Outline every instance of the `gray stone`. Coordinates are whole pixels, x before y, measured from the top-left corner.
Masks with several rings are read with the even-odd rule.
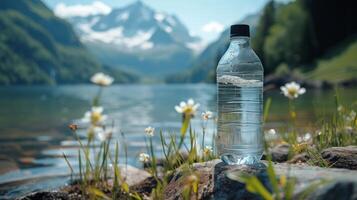
[[[328,161],[331,166],[335,168],[341,168],[357,170],[357,146],[349,146],[345,147],[333,147],[326,149],[322,151],[321,156],[327,161]]]
[[[284,162],[288,160],[289,155],[289,151],[290,145],[288,144],[280,144],[272,148],[270,152],[272,157],[272,161],[277,162]]]
[[[252,200],[261,198],[256,195],[252,194],[245,190],[245,184],[229,179],[226,175],[236,170],[243,171],[250,174],[254,174],[258,175],[261,180],[267,180],[266,174],[260,172],[265,171],[265,166],[263,165],[253,168],[242,166],[239,167],[226,165],[219,160],[215,160],[203,163],[199,163],[193,164],[193,170],[199,178],[198,199],[250,199]],[[180,170],[178,170],[173,177],[166,188],[164,192],[164,199],[172,200],[175,199],[182,199],[182,194],[185,183],[183,176],[185,172]]]
[[[19,169],[17,164],[14,160],[3,155],[0,155],[0,174],[3,174],[11,171],[15,171]]]
[[[261,199],[257,196],[246,191],[244,184],[230,179],[227,176],[228,173],[239,173],[243,171],[251,174],[255,174],[268,189],[271,187],[269,181],[265,168],[261,166],[255,168],[251,168],[247,166],[228,166],[224,164],[219,160],[215,160],[203,163],[198,163],[193,165],[193,171],[199,178],[199,187],[197,197],[201,199]],[[332,181],[329,185],[324,185],[318,190],[319,194],[315,193],[310,199],[317,199],[324,197],[337,188],[342,191],[347,191],[340,195],[335,194],[336,199],[353,199],[357,194],[357,192],[355,188],[357,183],[357,173],[354,171],[345,169],[325,168],[315,167],[304,164],[296,165],[297,164],[278,163],[274,165],[277,176],[285,175],[289,177],[294,177],[297,182],[294,195],[297,197],[314,181],[324,179]],[[185,170],[181,169],[182,170],[177,170],[164,192],[164,199],[182,199],[182,194],[185,183],[184,178]]]
[[[21,198],[18,199],[20,200],[68,200],[70,199],[70,195],[68,193],[62,192],[52,191],[54,192],[37,192],[30,194],[25,197]]]
[[[287,162],[290,163],[295,163],[293,164],[300,163],[305,163],[310,159],[308,155],[306,154],[308,153],[300,153],[302,154],[298,154],[294,156]]]
[[[125,180],[128,185],[131,186],[135,185],[141,182],[150,177],[151,177],[151,174],[148,172],[144,170],[128,165],[126,166],[120,166],[121,174]]]
[[[80,188],[79,190],[79,185],[74,184],[66,186],[60,188],[56,191],[43,191],[35,192],[28,194],[23,197],[17,198],[20,200],[35,200],[39,199],[39,200],[43,199],[50,200],[81,200],[84,198],[79,194]],[[152,178],[151,174],[144,170],[129,165],[125,166],[126,165],[119,165],[121,175],[126,182],[131,188],[136,185],[140,183],[140,187],[145,190],[143,183],[151,178]],[[113,179],[108,180],[108,185],[113,185]],[[152,183],[150,190],[157,184],[153,185]],[[145,186],[148,187],[150,186]]]
[[[308,198],[307,196],[307,200],[356,200],[357,198],[357,182],[355,181],[341,181],[339,182],[334,182],[325,186],[325,187],[320,188],[309,196]]]

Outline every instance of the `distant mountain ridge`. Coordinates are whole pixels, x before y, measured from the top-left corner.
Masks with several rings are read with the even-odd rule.
[[[191,69],[182,73],[169,76],[165,79],[167,83],[180,83],[184,82],[187,83],[210,82],[214,82],[215,78],[215,73],[216,67],[220,59],[227,49],[229,44],[229,27],[223,31],[217,40],[209,44],[196,59],[193,60],[190,65]],[[250,24],[251,32],[253,36],[260,16],[260,14],[256,13],[247,16],[238,23]]]
[[[0,85],[29,84],[46,84],[79,83],[89,82],[90,77],[95,73],[99,71],[110,72],[115,76],[117,82],[125,82],[138,80],[130,74],[129,74],[100,65],[98,61],[87,50],[76,35],[71,25],[64,20],[55,16],[51,10],[40,0],[1,0],[0,9]]]
[[[90,75],[99,69],[100,65],[90,56],[76,36],[70,25],[61,19],[54,16],[51,10],[49,10],[43,2],[39,0],[19,0],[15,1],[9,0],[2,0],[0,4],[0,69],[0,84],[39,84],[70,83],[83,82],[89,79]]]
[[[66,19],[74,25],[76,31],[85,45],[97,56],[102,63],[113,66],[137,72],[141,74],[156,76],[160,76],[164,74],[175,73],[181,71],[189,66],[189,62],[193,59],[194,51],[193,47],[200,42],[199,38],[190,35],[187,29],[176,16],[156,11],[146,5],[141,1],[137,1],[122,8],[114,8],[108,15],[93,15],[85,17],[73,17]]]

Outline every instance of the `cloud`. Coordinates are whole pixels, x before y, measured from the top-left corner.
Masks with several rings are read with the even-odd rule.
[[[202,27],[202,31],[204,32],[211,33],[219,33],[223,31],[224,27],[224,25],[218,22],[213,21],[211,22],[210,22],[206,24]]]
[[[83,17],[91,15],[102,14],[106,14],[110,13],[112,9],[107,5],[100,1],[96,1],[89,4],[85,4],[67,5],[63,3],[60,3],[55,6],[54,11],[57,16],[64,17],[64,18],[69,17],[81,16]]]

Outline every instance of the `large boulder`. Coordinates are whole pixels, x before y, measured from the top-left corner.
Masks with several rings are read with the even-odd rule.
[[[321,154],[324,159],[329,162],[330,165],[335,168],[343,168],[348,169],[357,170],[357,146],[349,146],[345,147],[333,147],[323,150]]]
[[[263,180],[266,180],[266,175],[261,171],[264,171],[265,166],[260,166],[256,168],[252,168],[243,166],[234,166],[226,165],[219,160],[215,160],[203,163],[199,163],[193,164],[193,170],[199,178],[198,199],[260,199],[257,195],[252,194],[245,190],[245,185],[230,179],[226,176],[227,172],[231,172],[234,170],[238,170],[248,172],[246,173],[261,175]],[[171,200],[178,199],[182,199],[182,195],[185,183],[184,176],[183,178],[184,171],[178,170],[173,177],[166,188],[164,192],[164,199]]]
[[[219,160],[214,160],[203,163],[197,163],[193,165],[193,171],[199,179],[199,184],[197,197],[200,199],[215,199],[219,200],[230,199],[261,199],[258,196],[250,193],[245,189],[245,184],[232,180],[227,177],[227,173],[236,173],[244,171],[245,173],[255,174],[268,189],[271,188],[264,164],[253,168],[246,166],[230,166],[226,165]],[[285,175],[296,178],[297,183],[295,189],[295,195],[298,197],[301,192],[303,191],[314,181],[323,179],[330,180],[331,182],[322,186],[308,198],[313,199],[323,199],[331,194],[335,199],[354,199],[357,194],[357,173],[354,171],[343,169],[323,168],[304,165],[299,165],[282,163],[278,163],[274,165],[277,176]],[[184,176],[185,172],[183,169],[179,169],[174,175],[164,192],[164,199],[182,199],[182,195],[185,182]],[[336,194],[334,193],[337,189],[345,192]]]
[[[56,190],[35,192],[33,191],[25,196],[16,199],[23,200],[60,200],[81,200],[85,198],[80,194],[80,188],[78,184],[72,184],[74,185],[69,185],[62,188],[57,188]],[[151,174],[144,170],[128,165],[119,165],[121,175],[126,182],[131,187],[139,184],[144,187],[141,189],[145,189],[143,184],[146,180],[146,182],[152,178]],[[113,184],[113,180],[110,179],[108,184],[111,185]],[[150,190],[156,185],[152,184]],[[44,183],[38,182],[36,183],[40,185]]]
[[[121,174],[125,180],[126,183],[130,186],[136,185],[137,184],[150,177],[151,177],[151,174],[146,171],[129,165],[125,166],[126,165],[121,165],[120,168]]]
[[[277,162],[283,162],[287,161],[289,157],[289,153],[290,145],[285,143],[283,144],[279,144],[271,149],[270,152],[272,157],[272,161]]]

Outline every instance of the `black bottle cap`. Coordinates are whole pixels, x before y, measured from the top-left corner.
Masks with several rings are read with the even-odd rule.
[[[249,37],[250,37],[250,34],[249,25],[245,24],[234,24],[236,25],[232,25],[230,29],[230,37],[242,36]]]

